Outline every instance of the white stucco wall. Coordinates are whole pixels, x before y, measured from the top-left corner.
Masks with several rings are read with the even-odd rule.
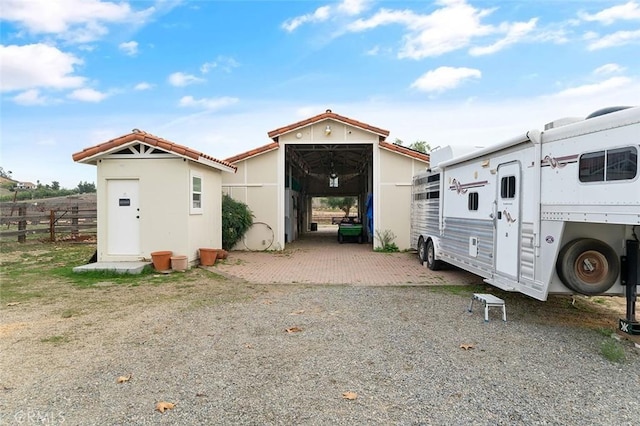
[[[376,231],[390,230],[396,236],[395,243],[400,250],[410,249],[410,217],[412,177],[419,172],[424,170],[428,163],[426,163],[404,155],[395,153],[384,149],[379,149],[379,161],[380,167],[378,175],[379,179],[377,194],[379,211],[379,217],[376,223]],[[380,243],[376,235],[374,247],[378,247]]]
[[[169,250],[178,255],[187,255],[192,263],[198,258],[198,247],[220,247],[221,235],[220,220],[221,184],[220,171],[178,158],[111,159],[107,157],[97,163],[98,251],[98,261],[127,261],[150,258],[151,251]],[[107,181],[111,179],[137,179],[139,184],[140,255],[134,256],[112,255],[108,253]],[[203,178],[203,212],[199,215],[190,215],[191,192],[190,187],[192,169],[196,170]]]
[[[225,173],[222,177],[222,192],[229,195],[236,200],[245,203],[254,214],[254,223],[259,224],[245,236],[245,242],[241,241],[233,248],[236,250],[245,250],[249,248],[253,250],[263,249],[271,243],[270,249],[281,249],[278,245],[277,236],[285,232],[279,225],[278,215],[280,211],[278,201],[278,175],[277,170],[278,150],[274,150],[233,164],[239,168],[234,175]],[[269,228],[274,232],[272,238]]]

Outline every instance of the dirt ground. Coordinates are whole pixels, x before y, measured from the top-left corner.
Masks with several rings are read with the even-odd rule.
[[[2,254],[2,284],[0,315],[0,399],[0,421],[15,418],[18,408],[15,401],[24,401],[43,383],[64,382],[69,374],[69,383],[81,388],[80,378],[100,365],[112,365],[123,353],[135,356],[130,350],[131,341],[147,350],[155,345],[167,346],[175,324],[165,318],[178,318],[183,321],[202,312],[226,311],[236,306],[252,305],[257,318],[244,318],[229,328],[257,327],[262,307],[269,307],[274,300],[286,300],[289,293],[296,294],[316,286],[328,287],[326,282],[255,283],[234,274],[234,265],[240,270],[251,269],[251,253],[232,253],[224,263],[206,269],[194,268],[184,273],[161,274],[150,273],[137,278],[90,275],[86,277],[70,275],[69,270],[91,256],[95,245],[44,245],[34,244],[30,247],[12,250],[4,247]],[[491,292],[506,300],[509,321],[518,324],[565,327],[569,336],[572,329],[593,329],[605,335],[613,333],[620,317],[624,316],[625,302],[624,298],[551,296],[547,302],[540,302],[519,294],[502,292],[475,281],[468,283],[446,281],[457,276],[441,272],[423,281],[392,285],[398,289],[423,287],[425,298],[430,294],[445,293],[456,296],[457,305],[463,306],[473,292]],[[272,260],[296,262],[295,253],[304,253],[304,248],[272,255]],[[380,284],[334,284],[330,287],[383,288]],[[492,327],[500,323],[498,312],[491,312]],[[180,353],[179,346],[167,349],[172,354]],[[396,259],[412,255],[399,253]],[[380,315],[384,315],[385,307],[380,305]],[[423,267],[418,273],[430,274]],[[387,254],[377,254],[383,260]],[[448,310],[446,306],[432,308]]]

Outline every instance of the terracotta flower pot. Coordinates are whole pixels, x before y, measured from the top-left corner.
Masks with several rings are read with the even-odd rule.
[[[165,271],[170,269],[171,263],[171,257],[173,253],[172,251],[157,251],[151,253],[152,260],[154,268],[158,271]]]
[[[226,259],[228,256],[228,251],[224,250],[225,249],[220,249],[218,252],[218,258],[221,259]]]
[[[171,268],[176,271],[186,271],[188,268],[188,259],[186,255],[178,255],[176,256],[172,256],[171,259]]]
[[[208,248],[199,248],[200,264],[203,266],[212,266],[215,264],[218,254],[218,249]]]

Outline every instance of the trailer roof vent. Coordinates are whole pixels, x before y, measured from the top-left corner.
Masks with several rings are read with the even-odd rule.
[[[586,119],[590,119],[596,117],[614,112],[626,109],[631,108],[630,106],[612,106],[614,107],[609,107],[600,109],[592,113],[588,116],[587,115]]]
[[[544,129],[545,131],[551,129],[557,128],[560,127],[577,122],[582,121],[583,121],[583,119],[579,117],[567,117],[559,119],[558,119],[546,124],[545,123]]]

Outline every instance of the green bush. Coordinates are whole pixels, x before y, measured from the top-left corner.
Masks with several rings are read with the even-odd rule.
[[[252,225],[254,216],[249,208],[246,204],[235,200],[230,196],[225,194],[222,200],[222,248],[226,250],[231,250],[235,245],[245,234]]]

